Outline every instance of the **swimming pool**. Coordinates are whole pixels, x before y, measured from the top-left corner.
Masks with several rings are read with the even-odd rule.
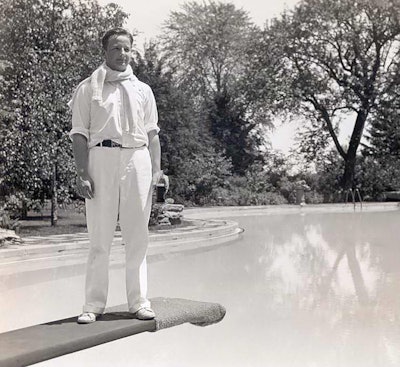
[[[359,366],[387,367],[400,365],[400,249],[399,236],[400,210],[376,212],[372,211],[335,213],[305,212],[299,213],[231,216],[245,231],[239,240],[204,251],[187,252],[150,259],[149,274],[150,297],[164,296],[186,298],[220,303],[226,307],[227,315],[221,323],[204,328],[184,325],[154,333],[144,333],[42,363],[36,366],[114,366],[179,367],[201,366],[298,367],[349,367]],[[23,275],[9,288],[4,280],[1,284],[2,298],[1,313],[7,320],[6,329],[68,316],[80,312],[84,278],[81,270],[64,270],[62,267],[48,278],[42,275],[37,281]],[[124,302],[123,268],[116,266],[110,272],[110,305]]]

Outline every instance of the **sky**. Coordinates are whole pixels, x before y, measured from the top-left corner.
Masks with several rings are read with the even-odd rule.
[[[163,23],[168,17],[171,11],[179,11],[181,5],[187,1],[181,0],[99,0],[97,1],[102,5],[112,2],[121,6],[126,13],[130,14],[126,27],[131,30],[135,29],[138,33],[136,40],[136,47],[140,50],[142,50],[144,42],[161,34],[161,28]],[[233,3],[237,8],[247,11],[254,23],[262,27],[267,20],[279,16],[284,10],[293,8],[300,0],[218,0],[221,2]],[[281,151],[287,154],[293,145],[293,138],[296,132],[296,122],[291,122],[278,125],[270,138],[273,148]],[[347,134],[345,131],[342,135],[344,134],[347,139]]]
[[[168,17],[171,11],[180,11],[180,5],[186,2],[181,0],[98,0],[101,6],[111,2],[115,3],[121,6],[130,16],[129,20],[127,24],[127,28],[131,29],[135,28],[139,32],[139,36],[137,40],[139,48],[141,42],[156,36],[161,33],[161,25]],[[249,13],[250,18],[258,25],[262,26],[266,20],[279,15],[283,10],[292,8],[300,0],[228,0],[230,1],[218,0],[221,2],[233,3],[237,8],[241,8]]]

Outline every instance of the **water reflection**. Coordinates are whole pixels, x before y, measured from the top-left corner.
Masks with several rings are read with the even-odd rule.
[[[400,339],[399,335],[400,319],[400,258],[398,242],[395,236],[400,217],[397,213],[357,213],[313,215],[290,215],[275,217],[264,217],[262,251],[258,255],[257,262],[263,265],[264,279],[259,286],[268,288],[273,298],[271,307],[310,323],[309,330],[317,338],[326,339],[320,345],[327,353],[324,358],[325,363],[329,360],[329,351],[334,351],[333,359],[342,366],[358,353],[369,355],[364,362],[372,366],[385,366],[400,365]],[[258,231],[250,223],[251,231]]]

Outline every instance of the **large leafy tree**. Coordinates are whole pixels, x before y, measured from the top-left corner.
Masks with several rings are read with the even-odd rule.
[[[162,148],[162,156],[163,168],[169,176],[171,181],[171,196],[184,203],[199,204],[204,202],[218,186],[222,185],[231,168],[230,162],[215,151],[211,137],[202,120],[201,115],[195,113],[196,108],[190,96],[177,85],[173,73],[168,69],[164,58],[160,56],[159,47],[153,42],[146,46],[143,55],[137,53],[134,58],[133,69],[138,78],[151,86],[155,95],[159,116],[160,136]]]
[[[400,79],[394,87],[390,94],[388,94],[382,97],[382,103],[380,104],[378,112],[371,121],[368,131],[369,133],[367,137],[368,143],[366,146],[366,152],[379,160],[392,159],[399,161],[400,157],[400,119],[399,115],[400,107]]]
[[[399,116],[400,106],[400,83],[398,83],[393,92],[383,97],[383,101],[379,107],[379,111],[371,121],[368,129],[367,142],[364,146],[363,152],[365,168],[364,178],[372,186],[370,190],[375,187],[378,192],[400,189],[400,120]]]
[[[162,40],[166,59],[177,77],[180,87],[189,92],[196,105],[197,111],[201,111],[210,130],[217,143],[217,148],[231,160],[235,173],[244,174],[248,166],[261,157],[260,147],[264,144],[264,128],[268,123],[263,93],[266,89],[259,88],[259,69],[254,66],[260,49],[261,31],[253,24],[244,10],[235,8],[234,4],[209,1],[202,3],[190,2],[183,4],[180,11],[172,12],[164,25]]]
[[[17,195],[21,200],[24,212],[36,203],[40,208],[46,198],[52,198],[52,223],[56,223],[57,199],[64,202],[69,197],[74,169],[72,164],[70,144],[67,134],[70,128],[70,119],[67,103],[76,84],[93,70],[101,60],[100,38],[105,29],[111,26],[120,26],[128,15],[115,5],[100,7],[96,1],[48,0],[38,2],[34,0],[15,0],[8,2],[2,0],[1,4],[0,21],[0,40],[3,46],[0,52],[0,59],[3,66],[1,70],[0,121],[0,166],[3,178],[1,182],[2,194],[6,196]]]
[[[332,141],[344,164],[342,185],[345,190],[352,187],[355,173],[357,152],[364,133],[367,121],[376,115],[383,98],[392,94],[393,89],[399,80],[398,66],[400,26],[399,20],[400,4],[397,0],[340,0],[336,1],[324,0],[303,0],[295,9],[284,14],[273,22],[268,31],[268,42],[274,42],[280,49],[284,63],[287,107],[308,122],[306,133],[302,137],[302,149],[313,159],[321,149],[326,148]],[[348,144],[341,145],[338,136],[342,122],[352,117],[354,125]]]

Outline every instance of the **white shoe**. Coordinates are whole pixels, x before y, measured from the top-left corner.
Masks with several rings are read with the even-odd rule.
[[[148,307],[144,307],[140,309],[135,313],[136,318],[140,320],[149,320],[154,319],[156,315],[152,309]]]
[[[77,323],[82,324],[89,324],[95,322],[97,318],[98,314],[90,312],[84,312],[78,317],[77,322]]]

